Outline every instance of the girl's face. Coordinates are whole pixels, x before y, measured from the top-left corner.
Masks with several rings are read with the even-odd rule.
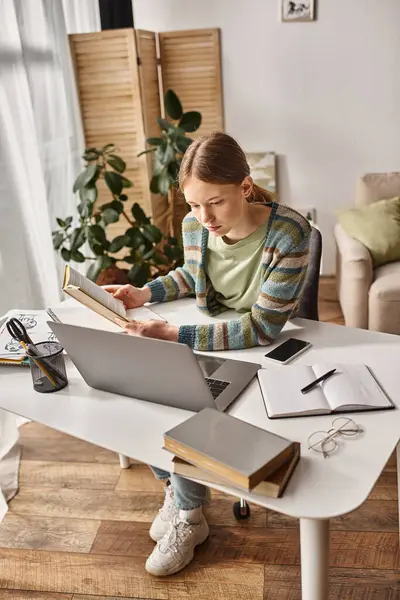
[[[239,225],[247,206],[247,202],[246,198],[251,194],[252,188],[252,181],[250,177],[246,177],[240,185],[234,184],[220,184],[206,183],[191,175],[185,182],[184,189],[184,193],[186,201],[190,207],[196,219],[213,234],[220,237],[225,236]]]

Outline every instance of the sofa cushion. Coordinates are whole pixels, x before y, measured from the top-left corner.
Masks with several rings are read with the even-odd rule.
[[[374,274],[375,278],[370,288],[369,295],[369,328],[373,330],[390,333],[400,334],[400,261],[382,266],[376,269]]]
[[[385,173],[368,173],[359,178],[357,182],[357,186],[355,202],[355,206],[364,206],[383,199],[395,197],[400,195],[400,172],[389,172]]]
[[[343,229],[348,235],[362,243],[370,252],[374,266],[377,267],[391,262],[400,260],[400,197],[396,197],[388,200],[382,200],[361,208],[354,208],[348,209],[339,213],[339,221]]]

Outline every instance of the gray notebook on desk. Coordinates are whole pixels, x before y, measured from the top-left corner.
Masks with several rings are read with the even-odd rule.
[[[211,408],[205,408],[194,416],[164,434],[165,448],[181,458],[216,474],[247,489],[251,489],[287,461],[291,459],[296,448],[296,443]]]

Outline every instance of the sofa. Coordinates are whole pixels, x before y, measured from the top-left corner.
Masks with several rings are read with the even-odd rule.
[[[374,268],[370,253],[364,245],[347,234],[338,222],[334,230],[337,252],[337,292],[346,325],[354,327],[396,334],[400,334],[400,262],[393,262]],[[357,185],[355,203],[356,207],[361,207],[380,200],[400,196],[400,173],[367,173],[358,180]]]

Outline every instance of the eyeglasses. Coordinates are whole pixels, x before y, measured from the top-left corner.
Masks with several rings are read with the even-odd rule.
[[[352,420],[352,419],[344,417],[338,417],[332,421],[332,428],[327,431],[317,431],[310,435],[308,439],[308,449],[321,453],[322,453],[325,459],[336,450],[338,446],[337,438],[340,436],[347,437],[354,437],[363,432],[363,429]]]

